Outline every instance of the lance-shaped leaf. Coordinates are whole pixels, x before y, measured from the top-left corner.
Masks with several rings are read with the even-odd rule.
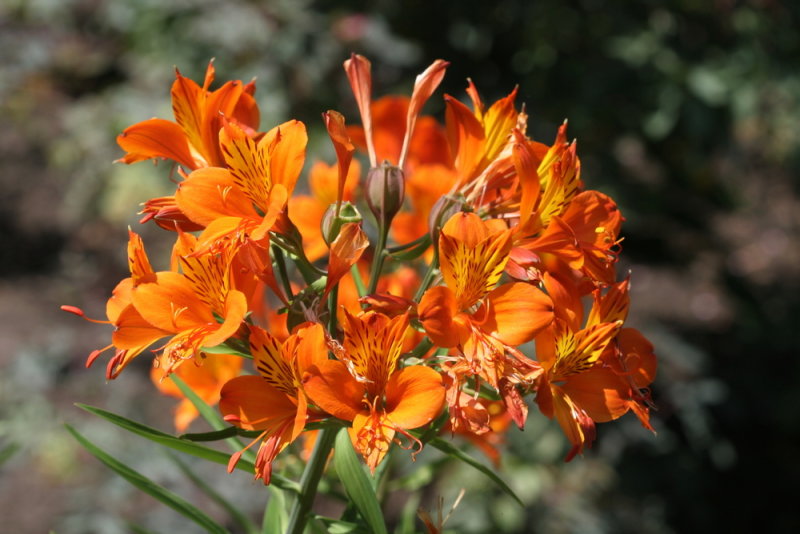
[[[329,292],[360,258],[369,243],[368,239],[358,223],[346,223],[342,227],[337,237],[331,244],[327,281],[323,299]]]
[[[387,534],[385,523],[377,497],[368,477],[352,445],[347,429],[341,429],[337,435],[335,445],[334,464],[338,475],[348,496],[352,501],[374,534]]]
[[[484,474],[492,480],[503,491],[514,499],[520,506],[524,506],[520,498],[514,492],[493,470],[457,447],[442,438],[433,438],[428,444],[476,469]]]
[[[176,494],[168,490],[114,458],[88,440],[69,425],[65,425],[67,429],[86,450],[137,488],[158,500],[183,515],[203,528],[209,533],[228,534],[227,530],[202,511],[191,504]]]

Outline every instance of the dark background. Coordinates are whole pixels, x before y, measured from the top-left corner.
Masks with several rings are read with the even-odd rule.
[[[405,490],[426,486],[421,504],[431,510],[439,493],[450,503],[461,486],[468,494],[449,524],[456,532],[790,532],[800,528],[795,489],[800,470],[800,389],[798,379],[800,179],[800,3],[772,1],[496,1],[270,2],[45,0],[0,2],[0,353],[0,516],[12,532],[126,532],[125,520],[135,518],[156,531],[193,531],[160,505],[140,495],[83,453],[62,428],[66,420],[168,487],[193,491],[158,450],[135,443],[71,406],[84,401],[169,430],[172,401],[155,395],[144,363],[111,384],[104,383],[102,365],[84,371],[84,355],[107,342],[109,331],[58,312],[59,304],[76,304],[100,318],[110,289],[125,275],[126,225],[137,226],[136,203],[170,191],[168,166],[110,164],[121,154],[113,139],[126,126],[153,116],[171,118],[169,91],[174,66],[198,81],[213,56],[220,81],[256,77],[263,130],[291,117],[305,121],[313,132],[309,154],[330,156],[319,115],[331,107],[358,121],[340,63],[354,50],[373,60],[375,95],[410,92],[414,76],[437,57],[452,62],[441,91],[463,98],[468,76],[488,103],[506,94],[516,85],[530,117],[529,135],[549,144],[565,117],[577,142],[585,184],[614,196],[626,217],[620,273],[632,271],[633,301],[630,321],[654,341],[661,365],[653,390],[657,436],[650,436],[632,417],[599,426],[597,447],[566,466],[561,463],[566,445],[556,426],[540,417],[510,438],[501,473],[527,502],[523,511],[455,467],[420,468],[422,481],[406,481]],[[226,476],[215,466],[198,468],[243,505],[257,511],[267,494],[245,477]],[[169,237],[151,227],[140,227],[153,257],[166,250]],[[434,96],[425,111],[441,117],[441,97]]]

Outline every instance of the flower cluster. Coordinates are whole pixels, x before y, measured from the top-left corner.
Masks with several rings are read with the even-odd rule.
[[[526,137],[527,115],[516,107],[517,90],[487,107],[470,81],[466,90],[471,106],[445,94],[445,124],[420,113],[443,79],[448,63],[438,59],[417,77],[411,97],[389,96],[372,101],[370,61],[355,54],[344,65],[361,117],[361,126],[348,126],[338,111],[323,112],[323,120],[336,154],[335,165],[316,161],[308,173],[308,194],[294,193],[306,161],[306,126],[295,119],[261,132],[253,82],[230,81],[211,91],[215,71],[210,63],[202,86],[178,73],[171,92],[175,121],[154,118],[129,127],[117,138],[127,164],[150,159],[172,160],[180,180],[173,195],[145,202],[142,223],[151,221],[176,235],[169,270],[154,271],[139,235],[130,230],[128,248],[130,276],[118,284],[107,304],[107,322],[114,326],[111,345],[90,355],[87,366],[108,350],[107,378],[115,378],[135,358],[155,344],[154,380],[166,394],[181,395],[165,377],[175,372],[209,403],[218,403],[226,422],[257,435],[256,477],[269,484],[273,459],[300,435],[330,420],[348,426],[352,444],[373,471],[395,442],[422,447],[420,428],[468,437],[497,461],[497,445],[511,422],[523,428],[532,398],[543,415],[556,419],[572,445],[567,460],[593,443],[596,423],[613,420],[631,410],[649,429],[649,385],[655,374],[653,347],[637,330],[624,327],[629,305],[629,279],[618,281],[616,269],[622,217],[613,199],[583,186],[575,142],[567,142],[565,123],[550,146]],[[182,401],[175,422],[180,431],[197,415],[191,403]],[[357,149],[366,151],[367,172],[355,155]],[[374,226],[361,219],[366,209],[374,215]],[[242,370],[249,357],[253,371]]]

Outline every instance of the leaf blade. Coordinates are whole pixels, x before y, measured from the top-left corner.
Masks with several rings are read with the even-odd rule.
[[[352,445],[347,429],[343,427],[337,434],[334,447],[334,464],[338,475],[348,495],[371,530],[375,534],[387,534],[385,521],[375,492]]]
[[[113,457],[95,445],[69,425],[65,424],[66,428],[85,449],[96,458],[140,490],[166,505],[213,534],[230,534],[227,530],[202,511],[181,497],[151,480]]]

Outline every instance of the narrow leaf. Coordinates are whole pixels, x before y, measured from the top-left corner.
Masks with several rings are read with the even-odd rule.
[[[257,534],[258,531],[254,523],[243,513],[231,503],[199,477],[198,477],[190,467],[178,457],[171,453],[167,453],[170,458],[178,467],[197,487],[228,512],[231,518],[248,534]]]
[[[214,430],[223,430],[230,425],[224,421],[217,411],[196,394],[180,377],[173,373],[169,377],[181,391],[188,400],[193,404],[200,414]],[[232,451],[237,452],[245,448],[245,444],[235,437],[230,437],[225,439]],[[252,462],[255,458],[254,453],[248,449],[242,456]]]
[[[227,534],[228,532],[225,528],[218,524],[206,514],[182,498],[122,463],[117,460],[96,446],[69,425],[65,425],[67,429],[86,450],[107,466],[120,475],[137,488],[163,503],[197,524],[210,533]]]
[[[229,454],[197,444],[187,440],[183,440],[113,413],[94,407],[77,403],[78,407],[105,419],[118,426],[157,443],[188,454],[216,463],[227,466],[230,458]],[[272,483],[281,488],[296,492],[299,490],[299,485],[295,482],[275,474],[272,479]],[[242,471],[253,473],[255,468],[252,462],[242,458],[235,466]]]
[[[285,495],[281,489],[270,485],[269,490],[270,494],[262,523],[262,532],[265,534],[272,532],[285,532],[288,525],[288,504]]]
[[[335,442],[334,465],[347,494],[358,510],[374,534],[387,534],[384,518],[377,497],[370,481],[352,445],[347,429],[343,428],[339,431]]]
[[[473,467],[481,472],[491,479],[501,489],[515,500],[521,506],[525,506],[520,499],[513,491],[494,471],[463,451],[442,438],[434,438],[427,443],[432,446],[449,455]]]

